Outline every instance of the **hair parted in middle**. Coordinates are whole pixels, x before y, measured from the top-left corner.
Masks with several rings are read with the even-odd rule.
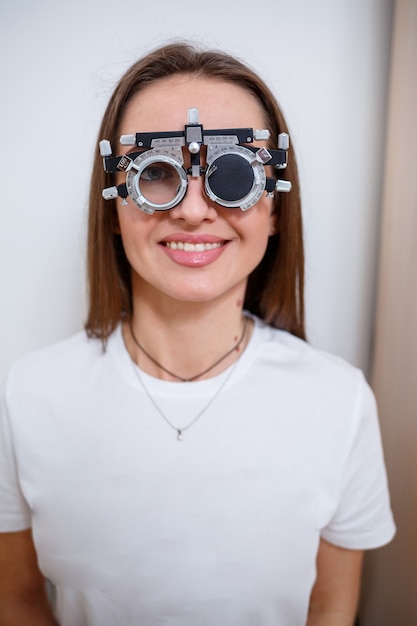
[[[275,232],[270,237],[263,259],[249,276],[244,305],[245,309],[260,317],[267,323],[304,339],[304,254],[300,191],[296,161],[293,148],[291,148],[285,177],[293,183],[291,193],[274,193]],[[264,110],[267,127],[271,134],[270,149],[277,149],[277,138],[279,133],[288,131],[284,117],[275,98],[267,86],[250,67],[237,58],[221,51],[200,49],[194,45],[180,42],[166,45],[151,52],[132,65],[121,78],[110,99],[99,130],[99,139],[108,138],[113,146],[118,144],[120,124],[127,105],[131,99],[149,85],[176,75],[187,75],[221,80],[237,85],[253,94]],[[121,237],[115,228],[116,218],[115,200],[103,200],[102,190],[111,184],[110,175],[103,170],[102,159],[97,149],[93,167],[89,203],[88,246],[87,252],[89,299],[88,314],[85,326],[88,336],[102,338],[103,345],[122,319],[130,318],[132,313],[131,269],[123,248]]]

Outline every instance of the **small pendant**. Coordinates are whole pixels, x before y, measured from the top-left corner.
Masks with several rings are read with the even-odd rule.
[[[182,441],[183,439],[183,434],[181,430],[179,429],[177,429],[177,439],[178,441]]]

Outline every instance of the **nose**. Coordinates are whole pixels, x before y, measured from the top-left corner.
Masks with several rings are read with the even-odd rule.
[[[212,202],[207,196],[204,191],[204,180],[202,176],[196,177],[189,176],[187,190],[185,195],[181,202],[170,211],[171,218],[177,220],[182,219],[193,225],[197,225],[204,221],[214,221],[217,216],[217,211]]]

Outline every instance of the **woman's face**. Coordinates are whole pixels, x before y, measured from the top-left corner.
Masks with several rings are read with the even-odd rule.
[[[117,199],[117,209],[120,231],[126,255],[132,268],[132,283],[134,298],[152,298],[161,304],[167,299],[185,302],[207,302],[219,299],[243,300],[247,278],[263,257],[272,228],[272,200],[264,193],[258,203],[245,212],[238,208],[225,208],[211,201],[204,192],[204,177],[189,178],[187,192],[180,204],[167,211],[156,211],[153,215],[144,214],[128,196],[126,205]],[[198,108],[200,121],[206,130],[239,127],[265,128],[263,109],[253,96],[240,87],[220,80],[185,76],[174,76],[149,86],[130,101],[121,120],[120,135],[154,131],[183,131],[189,108]],[[254,146],[263,146],[266,142],[254,142]],[[184,151],[185,168],[188,159]],[[117,147],[117,154],[124,153]],[[121,174],[119,182],[125,182]]]

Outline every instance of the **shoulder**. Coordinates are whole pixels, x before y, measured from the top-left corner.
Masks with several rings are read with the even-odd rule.
[[[121,334],[116,330],[109,340],[106,350],[104,350],[100,339],[89,338],[84,331],[79,332],[72,336],[44,348],[33,351],[18,359],[12,366],[4,383],[6,395],[24,392],[38,394],[48,389],[72,387],[89,378],[108,361],[108,354],[114,349],[112,345],[117,339],[116,335]]]
[[[98,357],[102,349],[100,340],[88,338],[85,332],[81,331],[72,336],[50,345],[30,352],[19,358],[11,368],[11,372],[22,374],[26,373],[31,375],[48,370],[53,371],[57,367],[62,367],[69,368],[76,360],[78,364],[81,359]]]
[[[376,405],[374,395],[362,371],[342,358],[317,348],[307,342],[284,331],[275,329],[257,321],[255,326],[257,349],[253,363],[251,382],[261,389],[266,402],[273,403],[278,397],[281,409],[292,415],[297,414],[302,419],[326,432],[343,430],[347,438],[352,438],[364,419],[374,421],[376,414]]]
[[[341,357],[313,346],[308,342],[285,331],[269,326],[255,317],[255,331],[258,337],[259,353],[260,360],[284,371],[289,375],[296,375],[302,379],[309,379],[316,384],[337,384],[346,385],[364,383],[364,377],[362,371]]]
[[[327,451],[332,445],[340,458],[346,458],[360,432],[362,441],[379,440],[377,409],[374,395],[362,371],[338,356],[316,348],[306,342],[286,332],[269,327],[257,321],[255,330],[260,337],[254,371],[257,390],[262,389],[262,396],[264,404],[276,406],[279,401],[279,412],[286,415],[291,424],[314,438],[318,432]]]

